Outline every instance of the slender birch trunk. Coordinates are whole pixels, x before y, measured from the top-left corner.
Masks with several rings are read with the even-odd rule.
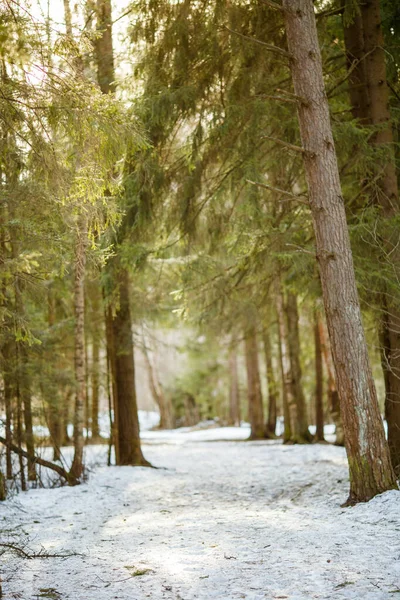
[[[341,405],[350,477],[349,503],[367,501],[378,494],[397,487],[386,442],[368,355],[355,279],[354,269],[334,143],[331,128],[328,102],[326,95],[313,4],[312,0],[283,0],[288,48],[291,55],[290,63],[295,94],[299,98],[298,114],[308,188],[325,309]]]

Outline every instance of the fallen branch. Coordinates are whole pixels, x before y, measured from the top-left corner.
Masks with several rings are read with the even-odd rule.
[[[74,553],[61,554],[53,553],[46,552],[45,550],[41,550],[37,553],[30,554],[20,547],[14,544],[10,543],[0,543],[0,548],[4,548],[12,550],[24,558],[28,559],[43,558],[68,558],[74,556],[83,556],[82,554]]]
[[[49,469],[54,471],[60,475],[69,485],[73,486],[79,484],[79,480],[72,476],[62,467],[56,464],[46,460],[36,455],[32,456],[26,451],[19,447],[13,444],[8,444],[6,438],[0,437],[0,442],[4,445],[9,447],[11,451],[24,457],[32,460],[34,464],[38,464]]]

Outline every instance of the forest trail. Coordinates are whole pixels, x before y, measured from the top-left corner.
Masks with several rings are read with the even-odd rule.
[[[321,599],[388,600],[400,596],[400,493],[393,491],[350,509],[339,508],[348,488],[345,453],[343,449],[327,445],[287,446],[272,442],[212,441],[191,441],[191,435],[152,433],[144,447],[145,456],[160,470],[127,467],[103,468],[107,447],[97,446],[88,449],[88,465],[97,463],[86,484],[73,488],[32,490],[0,505],[3,541],[26,542],[31,551],[72,552],[81,554],[69,558],[21,559],[9,551],[2,556],[3,598],[30,600],[45,598],[77,600],[208,599],[278,599],[302,600]],[[6,529],[18,531],[18,538],[4,533]],[[216,439],[225,430],[212,430]]]

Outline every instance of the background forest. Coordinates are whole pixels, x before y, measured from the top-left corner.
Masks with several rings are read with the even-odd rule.
[[[160,411],[159,427],[169,429],[213,420],[224,426],[250,422],[250,439],[283,438],[284,443],[324,442],[324,425],[334,425],[336,445],[345,443],[340,407],[352,402],[337,390],[338,363],[332,355],[326,321],[316,254],[310,183],[302,164],[311,158],[302,148],[297,117],[307,103],[293,88],[290,73],[293,50],[288,48],[281,6],[269,0],[246,1],[206,0],[112,2],[105,0],[51,2],[4,0],[0,14],[0,241],[1,389],[3,458],[2,499],[7,488],[41,485],[40,465],[49,466],[72,485],[84,475],[84,445],[92,443],[110,443],[109,461],[118,465],[148,465],[140,447],[138,409]],[[322,66],[365,331],[381,412],[386,412],[392,467],[400,474],[400,360],[398,138],[400,109],[399,52],[400,13],[398,3],[390,0],[346,1],[314,2]],[[351,500],[366,499],[395,485],[391,474],[384,484],[369,484],[369,491],[352,490]],[[67,464],[60,448],[74,444],[73,464]],[[54,448],[51,464],[41,449],[48,444]],[[342,365],[354,360],[344,351]],[[351,432],[347,424],[350,458]]]

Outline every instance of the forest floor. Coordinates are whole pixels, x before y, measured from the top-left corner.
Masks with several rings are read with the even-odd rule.
[[[78,553],[68,558],[22,558],[9,548],[2,556],[3,599],[104,600],[240,599],[341,600],[386,600],[400,598],[400,493],[393,491],[376,498],[369,503],[351,508],[340,508],[348,489],[347,467],[344,450],[330,445],[284,446],[277,442],[242,442],[248,430],[228,428],[189,432],[149,432],[144,435],[144,454],[158,469],[105,467],[106,445],[87,448],[89,464],[95,465],[86,484],[74,488],[38,489],[15,496],[0,506],[0,542],[18,544],[27,552]],[[235,441],[225,441],[228,437],[240,438]]]

